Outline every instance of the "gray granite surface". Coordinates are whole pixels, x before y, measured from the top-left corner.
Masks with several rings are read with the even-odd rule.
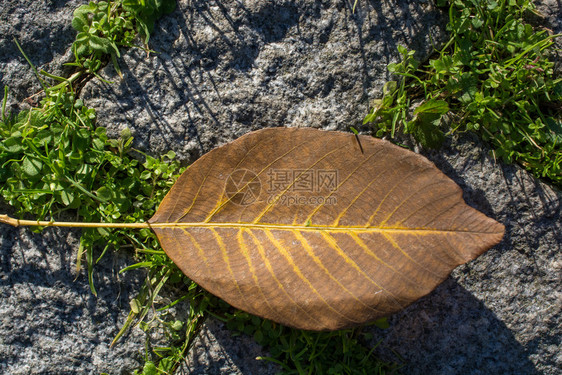
[[[124,126],[134,131],[136,146],[155,155],[173,148],[184,162],[191,162],[202,154],[249,131],[269,126],[306,126],[342,130],[359,126],[371,100],[379,96],[388,76],[385,65],[398,59],[397,44],[418,50],[418,58],[425,58],[445,40],[446,15],[433,7],[432,1],[361,1],[354,15],[351,10],[353,2],[312,0],[292,1],[218,1],[180,0],[176,11],[157,23],[150,45],[157,53],[149,56],[137,48],[125,52],[119,62],[125,78],[120,80],[110,65],[101,73],[114,84],[91,80],[80,94],[98,113],[99,123],[116,136]],[[562,367],[562,310],[561,193],[530,176],[518,167],[495,162],[486,148],[470,135],[454,138],[440,151],[419,150],[464,189],[466,202],[506,225],[505,241],[474,261],[454,271],[452,277],[427,296],[390,319],[391,327],[386,330],[373,329],[380,357],[404,363],[403,374],[560,374]],[[142,362],[144,334],[137,329],[113,350],[108,346],[128,313],[128,302],[142,281],[142,274],[118,275],[116,271],[133,261],[126,252],[107,255],[95,274],[99,297],[91,296],[83,271],[75,280],[74,264],[79,231],[49,229],[40,234],[4,226],[0,230],[0,374],[129,373]],[[74,33],[70,25],[72,10],[83,1],[35,1],[3,0],[0,4],[0,83],[12,87],[14,109],[32,105],[39,86],[11,40],[15,35],[35,65],[63,75],[61,63],[68,60]],[[266,353],[248,337],[233,337],[219,321],[208,322],[181,371],[193,374],[274,374],[277,368],[254,358]],[[538,20],[554,30],[560,30],[560,2],[544,0]]]
[[[78,245],[79,231],[48,229],[40,233],[33,233],[28,229],[2,226],[0,237],[0,374],[78,374],[107,372],[113,374],[127,373],[142,363],[144,336],[139,330],[133,331],[127,340],[113,348],[108,347],[125,320],[129,310],[129,302],[141,285],[140,274],[119,275],[118,271],[132,262],[132,258],[124,254],[107,256],[96,266],[95,281],[99,297],[91,295],[87,279],[83,274],[76,279],[74,267]]]
[[[344,130],[360,124],[368,109],[369,100],[376,97],[388,79],[387,64],[398,60],[397,44],[417,50],[421,59],[433,51],[432,42],[438,44],[445,39],[444,28],[446,17],[428,2],[410,1],[388,2],[383,1],[361,2],[354,15],[349,3],[342,1],[180,1],[174,15],[161,19],[151,42],[158,54],[147,59],[143,50],[131,50],[119,61],[126,77],[114,85],[92,80],[83,90],[83,96],[89,105],[98,110],[100,123],[117,135],[123,127],[130,127],[134,134],[137,147],[159,153],[173,148],[183,160],[191,161],[218,145],[234,139],[249,131],[270,126],[309,126]],[[115,70],[109,65],[102,74],[109,80],[118,80]]]

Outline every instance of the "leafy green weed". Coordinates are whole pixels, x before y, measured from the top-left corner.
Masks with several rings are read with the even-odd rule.
[[[556,35],[550,37],[545,30],[536,30],[524,21],[525,14],[534,10],[532,3],[526,0],[511,0],[461,1],[457,0],[450,3],[448,29],[452,37],[441,51],[422,68],[413,56],[414,52],[398,47],[403,61],[388,65],[389,71],[400,77],[399,83],[392,81],[385,86],[382,99],[377,100],[363,122],[375,126],[377,136],[388,134],[393,138],[397,130],[412,135],[425,147],[439,147],[446,133],[457,131],[474,131],[494,147],[494,155],[507,163],[518,162],[536,176],[548,179],[558,186],[562,186],[562,79],[554,77],[553,62],[549,61],[549,52]],[[411,114],[412,103],[419,104]],[[445,114],[451,118],[444,122]]]

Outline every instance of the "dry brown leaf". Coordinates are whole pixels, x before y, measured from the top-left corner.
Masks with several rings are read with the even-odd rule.
[[[403,308],[431,291],[446,278],[455,267],[475,258],[501,240],[505,227],[463,203],[461,189],[424,157],[372,137],[310,129],[272,128],[250,133],[201,157],[181,176],[150,221],[165,251],[185,274],[206,289],[236,307],[262,317],[296,328],[315,330],[338,329],[365,323]]]

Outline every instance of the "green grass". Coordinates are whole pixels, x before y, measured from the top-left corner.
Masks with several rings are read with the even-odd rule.
[[[369,332],[363,332],[362,328],[335,331],[331,332],[312,332],[289,328],[251,315],[242,311],[237,311],[233,313],[225,313],[220,319],[226,322],[228,328],[235,332],[252,336],[259,344],[264,346],[270,353],[270,357],[260,357],[259,360],[268,360],[282,366],[281,374],[351,374],[380,375],[392,372],[399,367],[395,364],[382,362],[372,354],[377,345],[370,347],[369,343],[374,339],[373,334]],[[388,328],[387,320],[383,318],[371,324],[381,328]]]
[[[35,219],[51,219],[70,215],[80,221],[128,222],[145,221],[152,216],[160,201],[183,170],[171,152],[156,158],[133,149],[131,132],[125,129],[119,139],[109,139],[103,127],[97,126],[95,111],[85,105],[76,93],[86,80],[96,77],[99,70],[111,60],[119,73],[117,62],[121,48],[142,48],[148,51],[147,43],[155,19],[173,9],[173,0],[125,0],[87,4],[75,10],[72,26],[77,30],[77,38],[73,46],[75,71],[67,77],[58,77],[42,71],[36,73],[46,94],[39,107],[15,114],[6,112],[8,89],[4,94],[0,125],[0,194],[20,217],[29,216]],[[425,146],[437,147],[454,131],[474,131],[493,147],[495,156],[507,162],[519,162],[535,174],[560,186],[562,127],[560,119],[562,96],[561,80],[554,77],[548,54],[551,50],[552,37],[523,23],[523,16],[533,8],[529,1],[456,1],[449,4],[451,40],[423,67],[414,58],[414,52],[399,47],[402,61],[387,67],[398,79],[385,84],[383,97],[376,102],[364,121],[380,136],[396,137],[400,133],[411,134]],[[397,366],[379,361],[373,354],[371,334],[361,328],[334,332],[316,333],[291,329],[234,309],[205,291],[182,274],[161,249],[155,236],[150,230],[123,230],[89,229],[82,232],[77,263],[78,271],[85,260],[91,291],[96,294],[93,275],[96,263],[109,251],[128,248],[136,262],[120,272],[146,272],[146,282],[134,299],[126,322],[114,341],[117,346],[127,330],[136,325],[146,332],[162,329],[168,341],[166,346],[156,346],[147,339],[144,367],[135,370],[137,374],[172,374],[183,361],[206,318],[212,316],[223,321],[234,335],[250,335],[269,352],[269,356],[259,359],[278,363],[283,374],[381,374],[394,372]],[[188,315],[179,318],[170,313],[169,307],[188,302]],[[157,298],[164,288],[177,299],[165,305]],[[142,46],[134,46],[137,34],[141,36]],[[388,324],[382,319],[374,324],[382,328]]]
[[[493,156],[507,163],[517,162],[536,176],[562,188],[562,79],[554,77],[553,62],[549,60],[555,35],[549,36],[546,30],[535,29],[524,21],[525,16],[534,11],[533,3],[527,0],[481,0],[457,1],[450,2],[448,30],[452,37],[441,50],[423,66],[413,58],[414,52],[399,46],[402,62],[390,64],[388,68],[399,79],[386,84],[383,97],[375,102],[363,123],[372,125],[378,137],[388,135],[393,139],[397,133],[412,134],[423,146],[438,148],[446,136],[456,131],[468,131],[476,133],[493,148]],[[412,112],[413,102],[418,105]]]

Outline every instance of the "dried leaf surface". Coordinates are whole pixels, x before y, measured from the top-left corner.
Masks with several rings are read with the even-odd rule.
[[[421,156],[378,139],[345,133],[305,129],[271,128],[250,133],[203,156],[181,176],[150,221],[165,251],[184,273],[203,287],[238,308],[289,326],[313,330],[336,329],[357,325],[397,311],[430,292],[447,277],[454,268],[476,257],[501,240],[504,226],[463,203],[461,189],[430,162]]]

